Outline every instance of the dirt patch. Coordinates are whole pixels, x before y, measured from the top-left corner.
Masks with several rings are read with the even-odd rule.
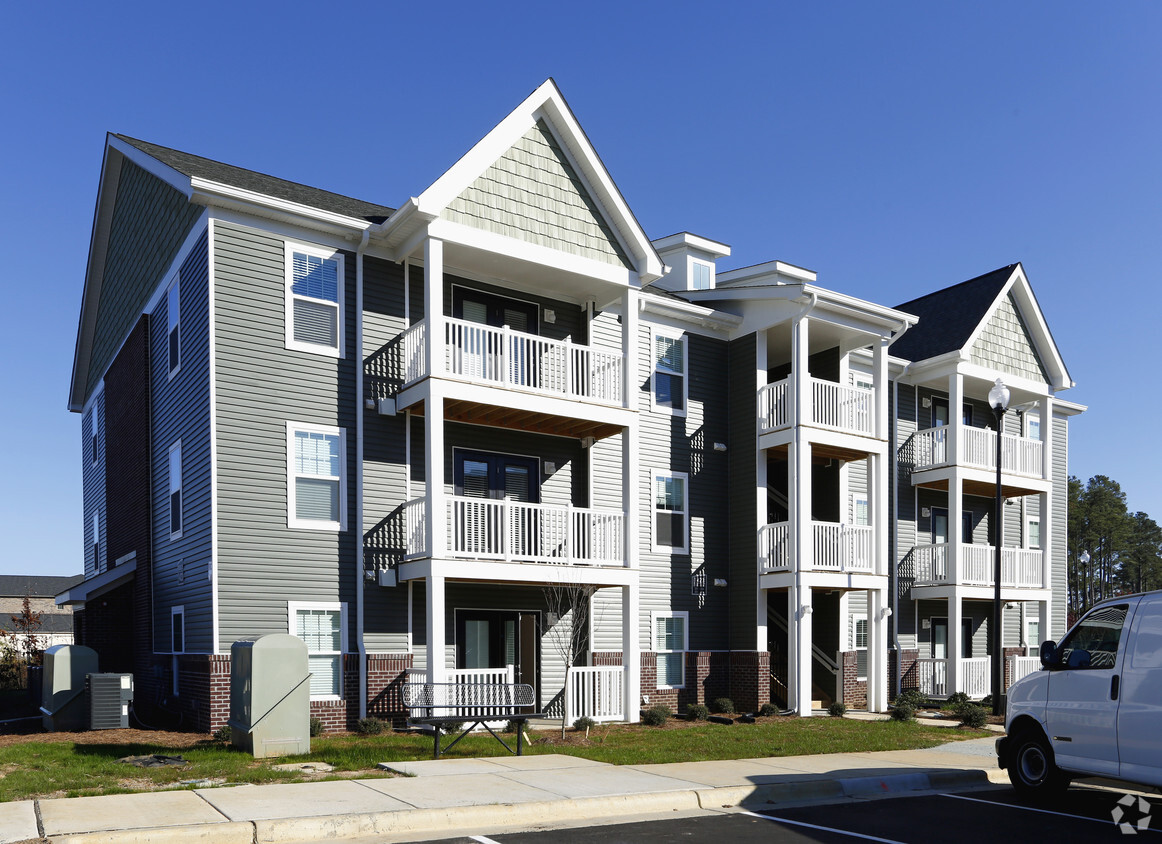
[[[189,747],[213,740],[209,734],[131,729],[115,729],[77,732],[46,732],[42,730],[18,734],[0,735],[0,747],[33,742],[47,742],[58,741],[86,745],[117,745],[136,744],[153,745],[169,748],[182,748]]]

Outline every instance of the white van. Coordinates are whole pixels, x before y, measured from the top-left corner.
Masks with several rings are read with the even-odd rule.
[[[1065,790],[1073,776],[1101,776],[1162,788],[1162,591],[1112,598],[1093,607],[1066,635],[1059,646],[1050,640],[1042,644],[1040,654],[1043,668],[1018,681],[1009,689],[1006,717],[1006,737],[997,741],[998,761],[1018,791],[1034,796]]]

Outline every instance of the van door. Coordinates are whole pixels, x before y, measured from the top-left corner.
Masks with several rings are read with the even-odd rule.
[[[1118,713],[1118,738],[1120,762],[1120,776],[1134,782],[1162,786],[1162,595],[1139,601],[1132,625],[1127,660],[1121,675],[1121,689]]]
[[[1100,607],[1092,611],[1071,630],[1058,649],[1059,662],[1049,674],[1045,717],[1051,744],[1059,766],[1068,769],[1117,776],[1119,772],[1117,733],[1117,699],[1115,683],[1124,659],[1125,623],[1131,602]]]

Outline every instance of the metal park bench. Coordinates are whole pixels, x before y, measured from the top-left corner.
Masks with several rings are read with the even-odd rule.
[[[482,726],[511,753],[522,755],[521,731],[529,719],[546,717],[545,713],[523,712],[534,707],[534,690],[529,684],[489,683],[410,683],[402,686],[402,703],[409,711],[408,722],[410,726],[430,727],[434,734],[434,758],[440,758],[442,750],[449,750],[478,725]],[[515,751],[492,728],[488,721],[510,720],[516,724],[516,747]],[[442,727],[454,724],[463,726],[463,732],[449,744],[441,748],[440,739]]]

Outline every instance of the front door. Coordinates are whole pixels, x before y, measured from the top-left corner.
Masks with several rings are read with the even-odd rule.
[[[495,610],[457,610],[456,615],[456,668],[482,671],[500,671],[511,665],[514,669],[514,682],[529,684],[539,700],[538,674],[539,652],[539,615],[534,612]]]
[[[1067,768],[1073,763],[1087,770],[1118,776],[1119,758],[1116,726],[1118,703],[1113,694],[1113,684],[1124,660],[1123,629],[1129,606],[1129,602],[1094,609],[1073,629],[1059,647],[1060,663],[1049,672],[1046,712],[1046,722],[1051,743],[1059,765]]]
[[[529,508],[502,508],[491,502],[506,501],[521,504],[535,504],[539,502],[539,462],[535,457],[470,451],[457,449],[454,453],[454,482],[456,495],[468,499],[480,499],[479,503],[461,501],[454,510],[453,539],[454,551],[489,557],[527,558],[536,556],[538,522]]]
[[[933,658],[945,660],[948,656],[948,618],[932,618],[932,644]],[[972,618],[962,618],[961,654],[962,658],[971,658],[972,652]]]

